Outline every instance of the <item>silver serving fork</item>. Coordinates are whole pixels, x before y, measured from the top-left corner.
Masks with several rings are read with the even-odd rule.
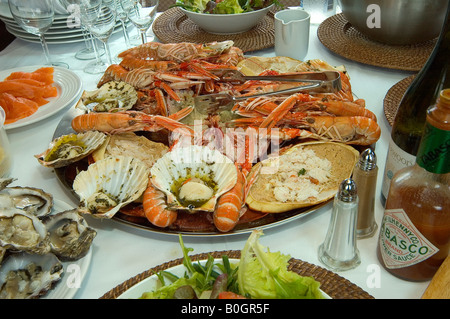
[[[304,72],[292,73],[269,76],[246,76],[237,70],[229,69],[219,69],[210,71],[220,77],[220,81],[225,82],[242,83],[249,80],[268,81],[293,82],[298,82],[304,84],[292,88],[276,91],[244,96],[234,96],[228,93],[219,93],[196,96],[194,100],[195,109],[199,112],[204,114],[231,109],[235,102],[255,97],[280,94],[291,93],[302,91],[310,91],[318,93],[332,93],[341,90],[341,81],[339,72],[334,71],[312,72]]]

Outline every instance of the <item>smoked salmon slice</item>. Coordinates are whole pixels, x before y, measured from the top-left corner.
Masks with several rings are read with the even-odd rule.
[[[29,116],[37,111],[39,107],[48,103],[47,98],[58,96],[57,88],[53,84],[54,82],[53,77],[54,69],[51,67],[43,67],[31,72],[12,72],[5,80],[0,82],[0,105],[4,108],[6,115],[5,123],[9,124]]]

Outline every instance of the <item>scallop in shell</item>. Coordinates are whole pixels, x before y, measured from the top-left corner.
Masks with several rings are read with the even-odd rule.
[[[97,232],[89,226],[83,217],[75,210],[67,210],[47,217],[44,221],[46,227],[50,234],[49,240],[50,242],[51,252],[55,254],[61,261],[77,260],[85,256],[89,250]]]
[[[18,253],[11,255],[5,259],[4,263],[0,269],[0,299],[30,299],[37,298],[45,294],[61,279],[63,271],[63,265],[54,254],[38,255],[23,253]]]
[[[34,215],[16,208],[0,208],[0,246],[9,249],[30,252],[38,254],[45,254],[50,251],[48,231],[42,221]]]
[[[80,160],[93,152],[102,145],[106,140],[106,134],[96,131],[90,131],[77,134],[73,133],[61,136],[53,140],[50,144],[49,148],[41,154],[35,155],[41,165],[56,168],[63,167]]]
[[[151,169],[151,181],[153,185],[165,193],[167,197],[167,205],[173,209],[187,209],[193,211],[214,211],[217,199],[235,185],[237,180],[237,172],[234,163],[227,157],[218,151],[202,146],[191,145],[187,147],[179,147],[166,154],[155,163]]]
[[[142,161],[132,157],[120,156],[115,157],[108,157],[89,165],[88,169],[79,173],[74,180],[73,185],[73,189],[80,198],[80,204],[77,210],[81,213],[89,213],[96,217],[109,218],[113,217],[122,207],[138,199],[142,194],[148,185],[150,170]]]
[[[123,111],[132,108],[138,99],[138,94],[134,87],[127,83],[122,81],[110,81],[101,86],[99,89],[91,91],[84,91],[76,107],[82,109],[87,107],[88,105],[93,104],[92,110],[96,112],[107,112],[113,110],[119,110]]]

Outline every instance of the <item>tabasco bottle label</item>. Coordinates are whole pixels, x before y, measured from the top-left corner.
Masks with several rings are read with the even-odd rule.
[[[435,127],[427,122],[424,127],[424,131],[420,146],[419,147],[416,160],[417,164],[431,173],[442,174],[450,173],[450,131],[440,129]]]
[[[401,268],[408,267],[421,262],[438,252],[438,248],[426,239],[413,224],[403,209],[391,209],[385,211],[380,231],[379,241],[381,253],[385,266],[390,269]]]

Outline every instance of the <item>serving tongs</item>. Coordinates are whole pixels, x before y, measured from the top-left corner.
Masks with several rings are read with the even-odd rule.
[[[312,72],[300,72],[266,76],[246,76],[237,70],[231,69],[219,69],[209,71],[219,77],[221,82],[243,83],[250,80],[263,81],[294,82],[303,83],[301,85],[281,90],[250,95],[234,96],[228,93],[219,93],[196,96],[194,99],[195,109],[199,112],[205,114],[227,110],[231,110],[235,102],[256,97],[292,93],[303,91],[318,93],[333,93],[341,90],[341,81],[339,72],[334,71]]]

